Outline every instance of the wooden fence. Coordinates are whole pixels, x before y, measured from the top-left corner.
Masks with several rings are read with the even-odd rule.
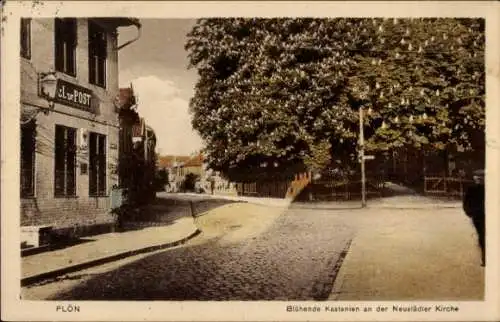
[[[319,180],[312,183],[310,187],[310,194],[312,199],[317,200],[349,200],[361,197],[361,187],[362,185],[361,180],[344,178],[345,179],[327,180]],[[385,181],[378,178],[366,178],[366,195],[369,197],[381,197],[385,188]]]
[[[245,196],[261,197],[284,198],[295,198],[304,192],[299,198],[311,200],[348,200],[360,198],[361,194],[361,180],[355,177],[335,178],[326,178],[318,180],[312,180],[310,174],[304,173],[295,176],[294,180],[284,181],[268,181],[236,183],[235,187],[238,195]],[[438,176],[430,177],[426,176],[424,179],[424,194],[429,195],[448,196],[458,198],[462,198],[467,187],[473,181],[457,177],[446,177]],[[386,189],[384,178],[377,176],[366,178],[366,191],[367,197],[382,197]]]
[[[236,184],[238,195],[246,196],[263,197],[285,198],[288,189],[289,183],[284,181],[273,181],[271,182],[262,182],[240,183]]]
[[[284,198],[293,198],[301,192],[304,187],[308,185],[311,180],[310,174],[306,173],[296,174],[292,180],[281,180],[250,182],[242,182],[236,183],[236,188],[238,195],[245,196],[261,197]]]
[[[424,193],[434,195],[444,195],[458,198],[462,198],[468,185],[472,184],[472,180],[468,180],[463,178],[457,177],[429,177],[425,176],[424,179]]]

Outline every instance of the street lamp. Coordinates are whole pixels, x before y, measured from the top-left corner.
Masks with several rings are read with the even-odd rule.
[[[57,79],[55,73],[51,71],[46,73],[39,73],[38,77],[39,87],[39,95],[47,100],[49,105],[49,109],[54,109],[54,101],[56,93],[57,85]],[[45,111],[46,114],[49,111]]]

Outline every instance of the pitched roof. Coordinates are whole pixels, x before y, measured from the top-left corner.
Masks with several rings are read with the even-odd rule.
[[[134,88],[131,87],[127,88],[120,88],[119,91],[119,104],[120,108],[129,108],[136,104],[136,101],[133,89]]]
[[[157,160],[157,164],[158,168],[171,168],[174,164],[174,162],[186,162],[191,158],[188,156],[180,156],[170,155],[166,155],[164,156],[159,156]]]
[[[203,154],[198,154],[188,160],[184,165],[186,167],[191,167],[202,166],[203,164],[204,159],[202,155]]]

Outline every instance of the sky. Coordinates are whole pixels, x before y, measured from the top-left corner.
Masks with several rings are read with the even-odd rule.
[[[131,83],[138,98],[138,112],[155,131],[157,138],[157,152],[163,155],[189,155],[202,147],[202,141],[198,134],[191,127],[191,116],[188,111],[189,100],[193,96],[195,84],[197,80],[197,74],[195,69],[187,70],[188,62],[187,53],[184,49],[187,34],[194,25],[195,20],[187,19],[141,19],[142,29],[141,37],[135,42],[125,47],[119,51],[119,79],[120,87],[128,87]],[[119,44],[123,44],[137,36],[137,30],[133,27],[119,29]]]

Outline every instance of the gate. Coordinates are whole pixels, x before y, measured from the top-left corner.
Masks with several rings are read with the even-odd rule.
[[[457,198],[463,198],[467,186],[473,183],[473,181],[458,177],[430,177],[426,176],[424,179],[424,194],[428,195],[449,196]]]
[[[329,201],[340,200],[351,200],[361,198],[361,188],[362,190],[361,174],[354,172],[347,174],[336,174],[324,175],[320,178],[312,181],[308,189],[310,195],[309,199]],[[368,173],[366,177],[366,197],[382,197],[385,189],[385,175],[383,174]]]

